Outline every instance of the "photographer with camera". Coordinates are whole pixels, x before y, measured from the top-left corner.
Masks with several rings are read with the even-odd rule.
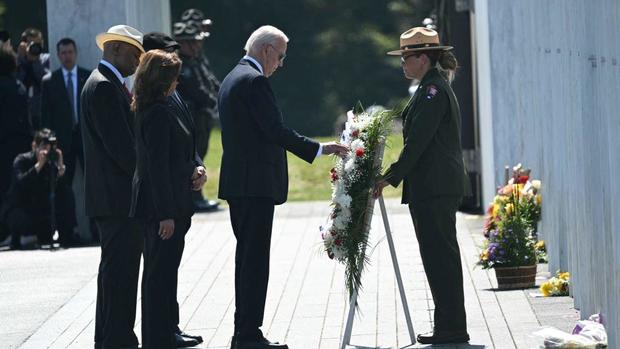
[[[49,66],[50,54],[44,52],[44,42],[42,34],[40,30],[32,28],[28,28],[22,33],[20,42],[18,48],[18,79],[24,84],[28,91],[30,119],[33,129],[39,129],[41,126],[41,83],[44,76],[50,72]]]
[[[35,133],[31,151],[18,155],[15,159],[13,167],[13,179],[1,211],[1,217],[12,234],[11,247],[17,249],[22,248],[22,241],[35,240],[31,237],[36,235],[39,245],[47,245],[53,243],[52,239],[55,231],[59,232],[59,243],[64,246],[71,242],[76,221],[73,213],[74,204],[69,185],[64,178],[65,168],[62,151],[58,149],[55,134],[48,129],[42,129]]]

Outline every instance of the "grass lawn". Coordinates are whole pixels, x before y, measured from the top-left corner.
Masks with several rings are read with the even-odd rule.
[[[289,190],[288,201],[331,200],[331,189],[329,171],[333,166],[335,159],[331,156],[321,156],[311,164],[309,164],[293,155],[289,153],[288,158],[289,182]],[[217,192],[219,177],[219,171],[222,152],[221,137],[220,129],[214,129],[211,134],[209,151],[205,160],[205,165],[207,169],[208,180],[204,190],[206,196],[211,199],[217,198]],[[386,148],[383,163],[385,167],[396,160],[402,147],[402,136],[394,134],[388,138],[388,144]],[[395,188],[388,186],[384,191],[384,197],[400,197],[401,193],[401,188]],[[332,138],[316,138],[317,141],[324,142],[335,140]]]

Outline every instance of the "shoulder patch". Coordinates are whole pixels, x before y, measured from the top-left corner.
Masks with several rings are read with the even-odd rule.
[[[426,89],[426,99],[433,99],[439,92],[439,90],[435,85],[431,84],[432,85],[428,85]]]

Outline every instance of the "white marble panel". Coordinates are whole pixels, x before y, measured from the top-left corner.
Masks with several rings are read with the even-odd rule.
[[[620,210],[615,200],[620,194],[620,185],[616,177],[620,170],[619,158],[620,140],[620,113],[618,109],[618,87],[620,83],[620,41],[617,29],[620,25],[620,5],[617,0],[602,0],[594,2],[583,0],[548,0],[494,1],[478,0],[475,8],[484,10],[476,13],[476,23],[487,23],[488,50],[490,56],[488,69],[478,69],[480,81],[489,81],[483,88],[489,88],[491,92],[480,91],[481,105],[491,104],[491,110],[480,110],[492,116],[492,128],[481,128],[481,138],[493,139],[493,150],[482,155],[492,153],[492,159],[482,159],[483,163],[494,163],[494,169],[485,168],[484,178],[496,178],[494,185],[498,185],[503,177],[503,166],[521,162],[532,168],[534,176],[543,180],[543,218],[540,228],[549,248],[550,270],[563,269],[573,273],[573,296],[584,317],[600,311],[606,315],[611,347],[620,347],[620,303],[618,299],[620,272]]]
[[[53,69],[58,67],[58,62],[55,56],[55,42],[64,37],[71,37],[76,41],[78,48],[78,63],[89,69],[95,68],[101,56],[101,51],[97,46],[95,40],[96,35],[106,31],[109,27],[120,24],[128,24],[145,33],[151,31],[161,31],[169,33],[171,25],[169,0],[47,0],[47,14],[50,52],[54,55],[52,62]]]

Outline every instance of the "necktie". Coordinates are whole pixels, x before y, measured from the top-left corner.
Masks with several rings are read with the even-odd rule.
[[[78,121],[77,118],[77,114],[75,100],[74,90],[74,86],[72,77],[72,73],[70,70],[67,75],[67,79],[66,84],[67,92],[71,107],[72,111],[73,120],[73,124],[76,125]]]

